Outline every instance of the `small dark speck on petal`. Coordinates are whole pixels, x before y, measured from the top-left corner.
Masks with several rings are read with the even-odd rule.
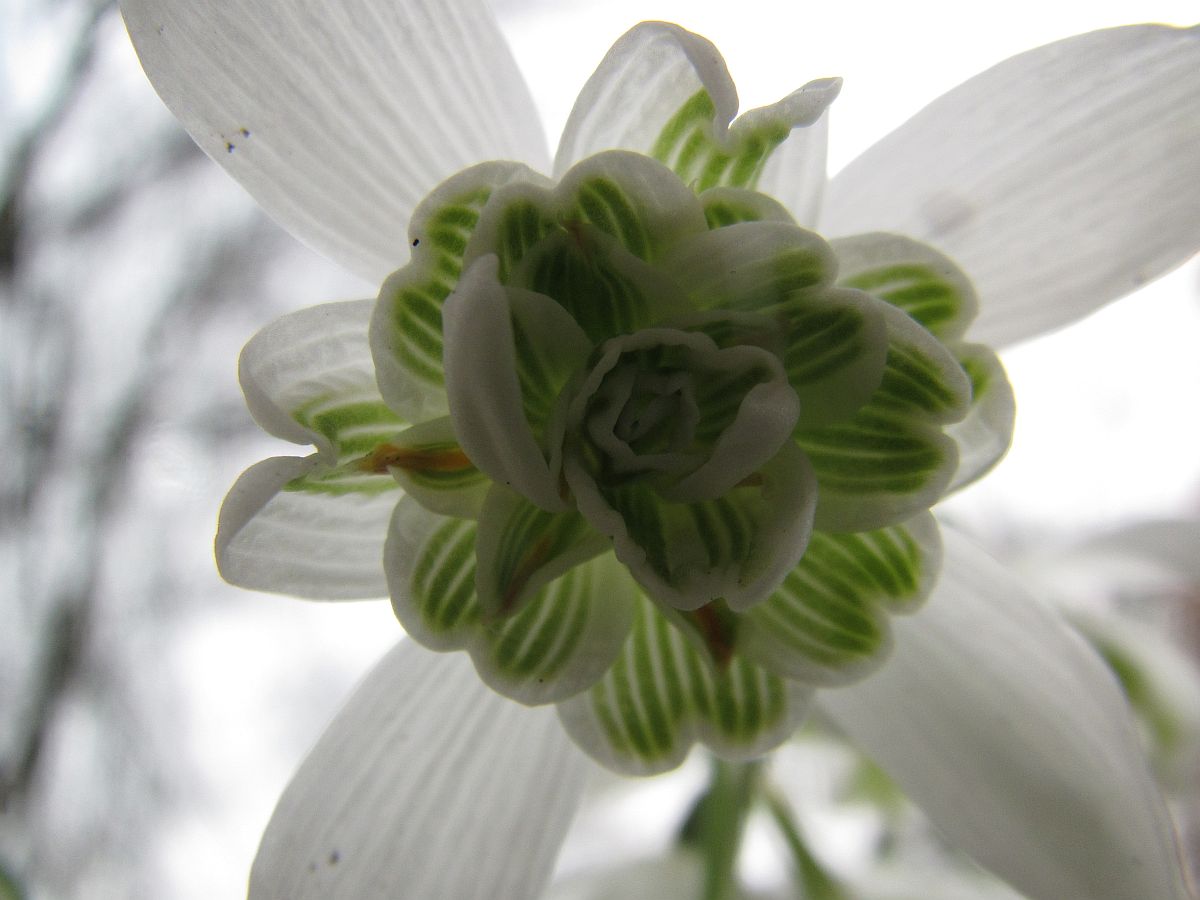
[[[336,865],[340,860],[340,855],[339,851],[335,849],[330,853],[329,860],[329,865]]]
[[[251,137],[251,132],[244,127],[239,129],[241,135],[245,138]]]
[[[228,153],[233,153],[235,149],[235,145],[231,142],[226,142],[225,146]]]
[[[419,238],[412,240],[412,247],[416,247],[420,244],[420,240]]]

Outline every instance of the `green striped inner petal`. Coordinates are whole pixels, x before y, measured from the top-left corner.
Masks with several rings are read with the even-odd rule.
[[[443,349],[442,306],[463,272],[465,250],[480,219],[481,211],[496,188],[511,181],[540,180],[539,176],[517,163],[498,162],[481,164],[451,177],[426,198],[414,213],[408,230],[412,256],[410,262],[387,279],[381,289],[371,330],[371,344],[380,388],[387,402],[413,422],[446,413],[442,359]]]
[[[938,338],[948,340],[961,336],[975,316],[978,308],[978,300],[968,277],[954,262],[933,248],[904,236],[888,234],[864,234],[834,240],[832,244],[839,260],[839,285],[865,291],[905,311]]]
[[[744,222],[773,221],[796,224],[791,214],[779,201],[764,194],[749,190],[722,186],[709,189],[700,194],[700,199],[710,230]]]
[[[815,531],[803,559],[771,596],[745,613],[740,622],[738,650],[784,677],[815,684],[839,684],[861,676],[885,659],[889,638],[887,612],[910,611],[927,596],[940,565],[940,542],[936,523],[927,512],[907,522],[874,531],[846,534]]]
[[[665,262],[666,268],[700,309],[719,308],[729,311],[753,311],[767,313],[787,303],[795,293],[830,284],[834,277],[836,261],[830,246],[816,234],[786,222],[759,221],[737,223],[689,237],[674,248]]]
[[[631,333],[688,308],[688,300],[673,282],[623,247],[606,233],[589,224],[579,223],[548,236],[529,254],[514,275],[512,283],[553,298],[568,312],[593,344],[618,335]]]
[[[581,563],[609,549],[610,543],[594,530],[575,509],[552,513],[535,506],[519,494],[496,484],[490,491],[481,510],[477,550],[476,586],[482,608],[491,620],[512,616],[539,588]]]
[[[611,553],[604,553],[571,569],[542,587],[513,616],[486,625],[480,632],[481,640],[473,655],[484,680],[506,695],[530,704],[554,702],[590,687],[607,671],[623,645],[631,628],[634,606],[634,586],[628,574]]]
[[[329,465],[322,465],[285,485],[284,490],[334,494],[359,493],[373,494],[397,489],[398,485],[387,473],[365,469],[357,463],[380,444],[389,440],[404,426],[403,421],[372,392],[364,391],[357,394],[331,394],[316,398],[291,412],[292,417],[301,425],[324,436],[332,447],[335,461]]]
[[[961,420],[970,408],[972,389],[970,378],[951,351],[908,315],[885,304],[879,304],[888,325],[888,344],[886,361],[879,390],[871,397],[871,407],[876,410],[942,424]]]
[[[763,118],[752,128],[744,128],[730,134],[729,147],[722,147],[714,137],[715,106],[707,90],[702,89],[686,101],[664,126],[651,151],[652,156],[667,165],[698,192],[720,185],[748,188],[755,186],[771,154],[790,134],[791,124],[780,118]]]
[[[445,515],[475,517],[492,482],[477,468],[459,446],[450,417],[442,417],[409,428],[380,444],[368,455],[359,459],[357,467],[363,472],[389,473],[413,497],[429,510]]]
[[[411,637],[436,650],[467,649],[483,679],[499,693],[528,704],[555,702],[586,689],[596,682],[611,665],[628,635],[633,613],[634,586],[626,570],[609,553],[596,556],[543,583],[512,615],[497,617],[484,612],[475,589],[479,526],[475,521],[432,514],[407,497],[396,507],[385,551],[385,565],[395,613]]]
[[[783,742],[795,729],[806,710],[809,692],[736,655],[719,668],[661,613],[651,601],[638,594],[632,630],[615,663],[592,689],[559,705],[560,717],[576,743],[600,762],[622,773],[642,775],[665,771],[678,765],[696,740],[702,741],[720,755],[731,758],[747,758],[762,754]]]
[[[654,160],[641,154],[615,150],[597,154],[580,162],[565,174],[555,193],[558,220],[569,235],[585,224],[610,237],[627,252],[647,262],[654,262],[681,239],[708,230],[703,210],[695,195],[667,169]]]
[[[888,330],[877,301],[860,292],[840,289],[826,289],[797,295],[775,314],[785,345],[781,354],[790,383],[800,399],[800,417],[796,428],[803,429],[848,419],[875,394],[884,375],[888,353]]]
[[[966,417],[947,428],[947,433],[959,446],[959,465],[948,490],[955,490],[980,478],[998,463],[1010,447],[1015,419],[1015,400],[1012,387],[997,355],[988,347],[975,344],[955,344],[951,348],[972,384],[972,402]]]
[[[957,446],[936,426],[867,405],[849,421],[802,431],[796,440],[816,471],[819,496],[815,522],[817,529],[833,531],[862,531],[894,524],[927,509],[941,497],[958,463]]]

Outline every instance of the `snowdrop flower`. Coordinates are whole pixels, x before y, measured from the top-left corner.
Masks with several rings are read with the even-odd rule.
[[[825,112],[839,85],[826,78],[735,120],[737,96],[717,50],[679,27],[646,23],[621,38],[582,91],[551,166],[527,91],[487,10],[474,0],[209,2],[124,0],[121,8],[144,66],[159,93],[201,146],[297,236],[382,286],[378,299],[313,307],[269,325],[244,350],[240,376],[252,414],[273,435],[318,448],[314,456],[272,458],[246,471],[222,506],[216,552],[224,576],[244,586],[330,600],[389,595],[408,634],[351,698],[280,800],[251,875],[251,896],[530,897],[541,891],[582,786],[586,753],[623,772],[655,772],[677,763],[697,739],[731,758],[761,754],[791,733],[813,697],[969,852],[1033,898],[1186,897],[1166,818],[1113,679],[1064,623],[961,537],[940,533],[928,510],[945,492],[986,472],[1008,445],[1013,403],[992,346],[1064,325],[1180,263],[1200,247],[1197,32],[1149,26],[1088,34],[1009,60],[940,99],[826,185]]]

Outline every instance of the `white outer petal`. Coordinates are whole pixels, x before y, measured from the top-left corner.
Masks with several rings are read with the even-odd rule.
[[[483,687],[465,654],[437,654],[406,641],[390,652],[364,680],[309,754],[282,796],[265,833],[250,877],[250,900],[327,900],[334,897],[364,900],[404,897],[425,900],[483,900],[536,897],[543,888],[581,794],[587,764],[563,732],[552,709],[525,708]]]
[[[947,253],[972,277],[981,300],[981,312],[966,337],[997,347],[1068,324],[1185,262],[1200,246],[1200,29],[1133,26],[1081,35],[1012,57],[939,98],[848,166],[830,182],[821,230],[833,236],[882,229],[923,239]]]
[[[305,242],[377,284],[407,258],[406,226],[416,203],[446,176],[484,159],[512,158],[548,168],[545,140],[526,87],[486,5],[478,0],[203,0],[121,0],[121,10],[143,66],[159,95],[204,151],[241,183],[279,223]]]
[[[342,495],[281,490],[290,481],[309,472],[318,462],[317,456],[303,457],[273,457],[254,465],[239,477],[222,504],[214,550],[222,577],[241,587],[313,599],[332,600],[384,597],[388,593],[383,567],[383,546],[391,513],[402,494],[399,489],[378,494],[351,493]]]
[[[1113,676],[1089,646],[1048,607],[1032,598],[1004,568],[955,532],[943,528],[946,552],[941,581],[922,611],[894,622],[895,647],[892,658],[876,673],[857,685],[820,692],[817,700],[838,726],[900,783],[953,843],[1034,900],[1129,900],[1133,898],[1187,898],[1167,812],[1142,755],[1126,702]]]

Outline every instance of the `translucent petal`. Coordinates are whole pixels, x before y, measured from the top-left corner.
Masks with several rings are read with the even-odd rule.
[[[947,531],[945,561],[938,586],[919,613],[895,622],[892,658],[878,674],[851,686],[822,692],[818,701],[840,727],[882,766],[960,848],[1034,900],[1125,900],[1132,897],[1187,898],[1168,816],[1142,756],[1126,703],[1110,672],[1091,649],[1047,607],[1033,599],[1009,573],[959,535]]]
[[[567,457],[563,469],[581,511],[596,530],[611,537],[616,555],[650,595],[665,605],[682,610],[694,610],[720,598],[738,611],[761,599],[778,584],[799,559],[809,538],[812,510],[816,503],[815,484],[807,461],[791,442],[785,442],[779,452],[755,475],[717,499],[688,503],[667,501],[642,481],[599,485],[577,460]]]
[[[250,900],[322,900],[332,897],[378,900],[399,896],[469,900],[539,896],[548,880],[559,846],[581,796],[587,765],[549,710],[528,709],[498,696],[480,682],[469,663],[458,655],[435,654],[407,641],[389,653],[365,679],[307,757],[282,796],[266,830],[250,878]]]
[[[813,465],[820,488],[815,524],[818,529],[833,531],[870,530],[902,521],[932,506],[944,493],[958,467],[958,446],[942,431],[942,425],[963,419],[970,407],[971,385],[966,373],[948,349],[899,308],[877,300],[888,329],[888,354],[880,386],[862,408],[848,421],[797,430],[797,441]]]
[[[377,284],[406,259],[405,229],[411,212],[424,195],[449,174],[486,159],[515,159],[546,169],[545,140],[525,85],[485,3],[474,0],[408,0],[401,4],[354,0],[333,5],[318,1],[226,0],[122,0],[121,9],[141,62],[160,96],[201,147],[254,195],[269,213],[302,240]]]
[[[458,444],[449,416],[427,421],[405,430],[377,448],[364,463],[375,470],[388,472],[405,491],[427,509],[441,514],[475,518],[492,483],[466,456]]]
[[[1001,362],[991,348],[976,344],[955,344],[951,349],[970,378],[972,386],[971,406],[965,418],[947,427],[946,432],[958,445],[958,467],[947,489],[952,491],[976,481],[993,468],[1003,457],[1011,443],[1015,422],[1016,410],[1014,393]]]
[[[833,684],[855,680],[885,661],[891,644],[889,614],[912,611],[929,595],[941,565],[941,543],[937,525],[930,514],[925,513],[902,524],[869,532],[838,534],[815,531],[800,563],[770,597],[745,612],[738,633],[738,651],[779,675],[811,684]]]
[[[530,705],[553,702],[588,688],[602,676],[617,655],[631,626],[633,588],[627,571],[608,553],[593,558],[545,580],[523,600],[519,610],[505,616],[484,615],[475,590],[478,522],[432,515],[407,498],[396,507],[386,548],[386,564],[394,611],[407,631],[421,643],[438,650],[468,649],[481,678],[496,691]]]
[[[784,302],[794,292],[832,283],[836,270],[836,260],[830,247],[817,235],[789,223],[764,221],[733,224],[689,238],[675,247],[663,265],[700,308],[719,307],[729,310],[766,311]]]
[[[583,158],[607,149],[622,148],[648,154],[667,121],[702,87],[711,96],[714,109],[714,127],[723,130],[733,118],[738,106],[736,91],[719,51],[709,41],[678,26],[662,22],[645,22],[634,27],[615,43],[581,91],[565,127],[555,161],[555,175],[560,175]]]
[[[391,489],[383,492],[331,492],[310,490],[303,480],[321,465],[318,456],[306,458],[278,457],[265,460],[248,469],[234,484],[222,505],[215,544],[217,564],[223,577],[238,586],[314,599],[353,599],[387,596],[383,570],[383,543],[391,513],[402,492],[390,476],[379,479]]]
[[[562,725],[581,748],[608,767],[624,774],[645,775],[669,770],[680,763],[694,742],[700,740],[722,757],[745,760],[768,751],[790,736],[804,715],[810,695],[809,690],[771,674],[736,655],[718,666],[644,597],[639,597],[632,631],[621,654],[604,678],[592,689],[558,705]]]
[[[944,250],[969,274],[981,299],[981,311],[968,336],[996,347],[1064,325],[1156,278],[1196,253],[1200,240],[1200,29],[1133,26],[1081,35],[1013,57],[941,97],[848,166],[832,180],[824,209],[823,232],[839,235],[882,230],[911,235]]]
[[[904,310],[940,339],[945,340],[961,337],[978,312],[978,300],[968,277],[952,260],[933,248],[905,236],[880,233],[869,233],[830,241],[838,261],[838,285],[863,290]]]
[[[477,565],[475,583],[482,613],[491,618],[511,615],[542,586],[580,563],[610,548],[608,539],[594,531],[580,513],[573,509],[552,513],[542,510],[514,492],[497,484],[489,493],[481,512],[476,544]]]
[[[480,258],[463,277],[456,292],[448,298],[443,310],[446,384],[454,428],[463,449],[474,464],[496,482],[513,488],[545,510],[563,510],[567,506],[560,494],[557,473],[551,470],[550,457],[539,444],[542,422],[531,422],[526,414],[525,397],[520,370],[512,296],[514,290],[499,284],[497,257]],[[538,329],[561,336],[556,351],[544,358],[562,363],[566,358],[584,358],[591,346],[565,311],[543,296],[536,317],[531,316],[522,332],[527,337],[535,334],[535,317],[542,319]],[[546,369],[557,373],[564,367],[556,364]]]
[[[666,123],[649,153],[672,168],[681,179],[699,192],[718,186],[755,188],[776,149],[787,140],[793,129],[815,125],[840,90],[840,79],[825,79],[808,84],[771,106],[752,109],[741,116],[726,130],[715,126],[716,109],[709,93],[704,88],[693,94]],[[824,185],[806,172],[810,183],[793,185],[794,191],[805,187],[819,191]],[[801,207],[816,210],[816,198],[801,197]],[[823,166],[823,144],[818,143],[816,148]]]
[[[447,412],[443,363],[443,335],[442,306],[468,264],[465,254],[488,199],[506,184],[543,184],[546,180],[519,163],[488,162],[458,173],[441,184],[417,206],[407,231],[413,256],[409,264],[391,275],[382,286],[371,324],[370,340],[380,389],[389,404],[412,422],[422,421]]]
[[[315,445],[329,464],[370,449],[370,440],[396,433],[405,423],[383,405],[376,383],[366,336],[373,303],[366,300],[318,305],[283,316],[259,331],[246,345],[239,359],[239,378],[250,412],[261,426],[271,434],[296,443]]]
[[[811,125],[793,130],[788,137],[771,155],[758,182],[757,189],[781,202],[799,224],[806,228],[815,229],[819,226],[821,209],[828,183],[827,156],[829,116],[827,111]]]

